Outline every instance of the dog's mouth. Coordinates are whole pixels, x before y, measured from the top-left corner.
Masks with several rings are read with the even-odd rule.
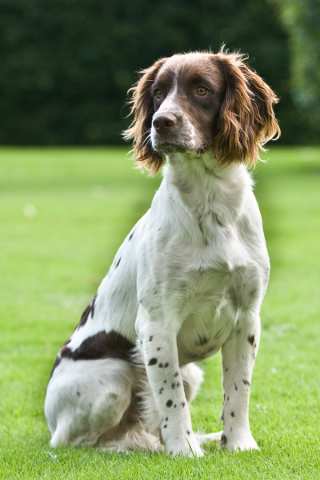
[[[196,138],[191,132],[182,129],[178,132],[169,132],[164,135],[159,133],[152,129],[150,137],[153,150],[162,155],[167,155],[175,153],[188,153],[193,154],[200,155],[206,152],[209,148],[209,146],[205,139]]]
[[[185,143],[180,142],[168,141],[163,141],[161,142],[156,142],[153,146],[154,150],[158,152],[159,153],[167,154],[177,152],[184,152],[188,150],[190,150],[190,146]]]
[[[206,144],[203,144],[196,147],[187,142],[166,141],[157,142],[153,145],[153,149],[157,152],[161,154],[180,153],[193,153],[191,154],[201,155],[208,151],[210,145]]]
[[[192,149],[193,140],[190,134],[185,129],[181,129],[178,131],[158,133],[153,127],[151,130],[151,138],[152,146],[155,151],[159,153],[165,154],[175,152],[184,152]]]

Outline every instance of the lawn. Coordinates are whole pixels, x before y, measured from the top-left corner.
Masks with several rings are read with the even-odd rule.
[[[49,437],[43,415],[44,394],[49,373],[58,348],[68,336],[109,265],[118,246],[131,227],[148,206],[159,179],[151,179],[134,170],[125,151],[120,149],[0,150],[1,291],[0,314],[0,479],[73,479],[77,480],[168,479],[316,479],[320,478],[319,416],[320,396],[319,354],[320,322],[320,149],[289,149],[273,147],[264,157],[268,163],[259,165],[255,172],[257,194],[263,215],[272,263],[271,283],[263,309],[263,335],[255,373],[251,405],[251,425],[261,449],[258,453],[231,454],[211,445],[203,459],[172,459],[161,455],[133,454],[118,456],[87,449],[50,449]],[[204,388],[192,408],[195,429],[206,431],[221,429],[219,418],[221,403],[220,360],[218,356],[204,362],[206,376]]]

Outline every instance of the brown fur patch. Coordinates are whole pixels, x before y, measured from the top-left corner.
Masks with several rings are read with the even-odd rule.
[[[157,73],[166,60],[166,58],[162,58],[154,63],[151,67],[145,69],[140,72],[141,76],[136,85],[129,90],[131,97],[131,114],[133,117],[132,125],[122,134],[126,140],[133,140],[133,151],[138,165],[145,167],[152,173],[156,173],[160,168],[163,162],[163,158],[156,152],[152,149],[151,142],[149,138],[150,131],[154,110],[151,89]]]
[[[278,102],[278,98],[273,91],[262,79],[259,75],[247,66],[243,55],[220,52],[212,57],[219,64],[225,79],[226,87],[224,99],[221,108],[217,134],[214,141],[214,151],[220,163],[227,164],[233,161],[243,161],[250,166],[254,165],[259,157],[259,153],[265,143],[272,138],[278,138],[280,134],[280,129],[273,110],[273,105]]]
[[[87,321],[90,314],[91,314],[92,319],[93,318],[95,311],[95,306],[96,296],[95,296],[92,301],[85,309],[82,314],[78,325],[77,328],[79,328],[84,325]]]
[[[114,331],[107,332],[101,331],[96,334],[85,339],[82,343],[76,350],[72,351],[68,345],[64,346],[60,353],[62,358],[69,358],[75,360],[90,360],[108,358],[114,358],[126,360],[130,360],[131,352],[134,346],[131,342],[120,334]]]

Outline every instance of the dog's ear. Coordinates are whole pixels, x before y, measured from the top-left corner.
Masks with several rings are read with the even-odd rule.
[[[123,132],[123,137],[127,140],[133,140],[133,149],[138,166],[144,167],[151,173],[156,173],[160,168],[163,163],[163,158],[156,152],[152,148],[150,136],[151,127],[154,108],[151,90],[152,85],[160,68],[165,62],[166,58],[162,58],[154,63],[151,67],[145,69],[140,72],[140,78],[135,86],[131,88],[128,92],[131,97],[131,110],[130,114],[134,117],[132,123],[128,129]]]
[[[217,123],[214,144],[214,149],[217,160],[224,165],[235,161],[242,161],[252,167],[259,158],[259,152],[265,143],[280,136],[280,129],[273,110],[273,105],[278,102],[278,98],[271,88],[264,82],[260,76],[247,66],[242,55],[234,53],[228,53],[220,52],[215,56],[225,81],[225,92]]]

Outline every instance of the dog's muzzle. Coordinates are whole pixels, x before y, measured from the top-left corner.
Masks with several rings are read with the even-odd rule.
[[[151,133],[151,137],[153,148],[158,151],[178,150],[190,148],[192,139],[189,131],[183,124],[182,117],[179,113],[173,112],[158,112],[153,117]]]

